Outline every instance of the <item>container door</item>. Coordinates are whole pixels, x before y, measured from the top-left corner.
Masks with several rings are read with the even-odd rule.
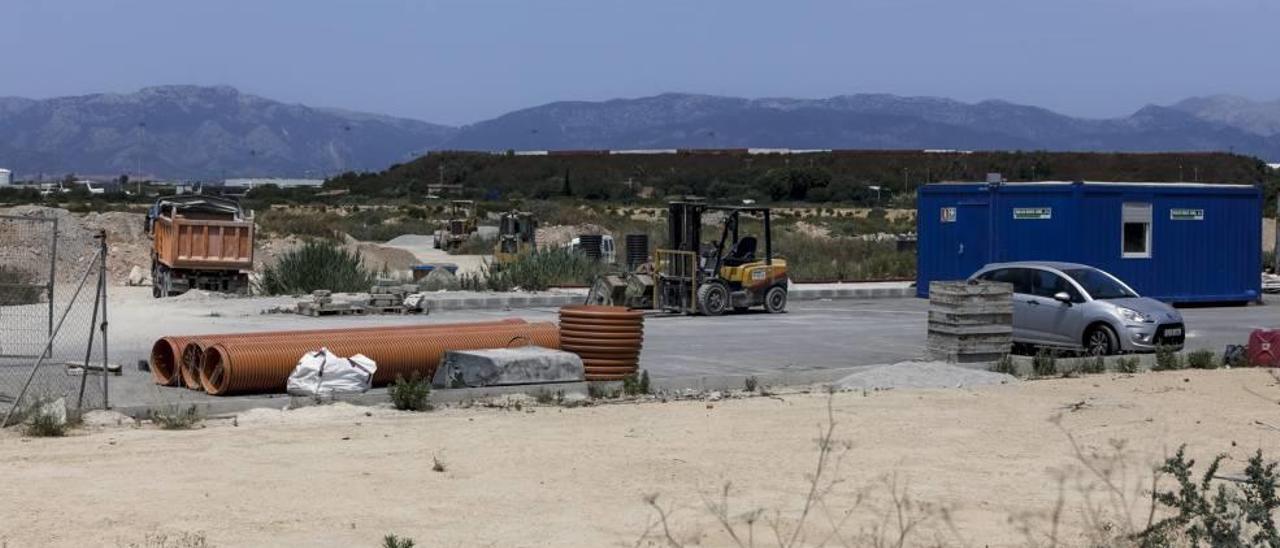
[[[966,279],[989,262],[989,204],[979,202],[957,203],[952,221],[944,223],[940,234],[942,271],[951,275],[950,279],[961,280]]]

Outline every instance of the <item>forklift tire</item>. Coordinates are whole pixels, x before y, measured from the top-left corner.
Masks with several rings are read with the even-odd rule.
[[[728,289],[723,283],[715,282],[711,282],[705,284],[698,288],[697,295],[697,301],[698,309],[704,316],[720,316],[725,312],[729,305],[730,295]]]
[[[787,299],[787,292],[785,288],[781,286],[776,286],[769,289],[765,296],[765,302],[764,304],[766,312],[775,314],[784,312],[786,307]]]

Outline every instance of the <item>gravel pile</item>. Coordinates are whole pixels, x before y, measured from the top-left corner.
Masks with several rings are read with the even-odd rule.
[[[150,267],[150,242],[144,231],[142,214],[121,212],[90,213],[83,215],[73,214],[64,209],[25,205],[0,210],[0,214],[28,217],[58,218],[58,243],[57,278],[59,283],[66,284],[78,281],[89,261],[94,255],[97,249],[94,237],[100,229],[106,231],[109,246],[108,269],[112,282],[124,283],[133,267],[138,266],[149,273]],[[47,256],[48,243],[31,241],[18,244],[25,249],[14,249],[9,252]]]
[[[555,248],[567,244],[574,238],[586,234],[613,235],[611,231],[599,225],[587,223],[576,225],[550,225],[538,227],[536,233],[536,241],[539,248]],[[619,246],[622,242],[615,242]]]
[[[896,364],[873,367],[847,376],[834,383],[835,388],[845,390],[909,388],[957,388],[1018,382],[1017,378],[1006,374],[967,368],[941,362],[901,362]]]

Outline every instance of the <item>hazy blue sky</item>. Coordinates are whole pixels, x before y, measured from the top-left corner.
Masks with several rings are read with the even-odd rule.
[[[0,0],[0,95],[42,97],[110,91],[123,92],[154,84],[227,84],[274,99],[395,114],[446,123],[469,123],[515,109],[557,100],[629,97],[676,91],[745,96],[822,97],[863,91],[946,96],[968,101],[995,98],[1040,105],[1073,115],[1106,116],[1126,114],[1147,103],[1169,103],[1195,94],[1230,93],[1261,99],[1280,99],[1280,0],[875,0],[853,1],[574,0],[338,1],[308,0]]]

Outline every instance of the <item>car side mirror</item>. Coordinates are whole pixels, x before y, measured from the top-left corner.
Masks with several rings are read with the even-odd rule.
[[[1069,294],[1065,292],[1058,292],[1053,295],[1053,299],[1068,305],[1071,305],[1071,298]]]

